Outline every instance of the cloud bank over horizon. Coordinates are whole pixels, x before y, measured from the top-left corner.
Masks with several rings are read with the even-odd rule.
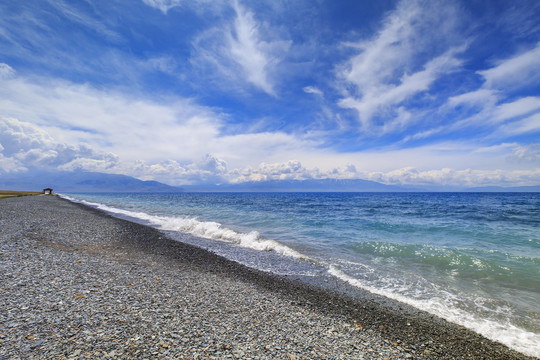
[[[540,184],[540,29],[540,5],[530,0],[515,4],[454,1],[393,1],[377,7],[368,2],[293,2],[143,0],[133,3],[122,0],[75,4],[61,0],[17,2],[0,1],[0,78],[0,174],[29,173],[47,169],[117,173],[174,185],[236,183],[267,180],[364,179],[393,185],[466,187],[483,186],[523,186]]]

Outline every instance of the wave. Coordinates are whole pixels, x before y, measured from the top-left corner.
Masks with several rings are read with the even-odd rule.
[[[193,217],[151,215],[145,212],[125,210],[98,203],[75,199],[62,194],[63,198],[103,210],[115,216],[126,218],[152,226],[161,230],[190,234],[200,238],[219,241],[259,251],[269,251],[292,258],[305,260],[322,266],[321,270],[351,285],[382,296],[410,305],[471,329],[490,339],[501,342],[513,349],[532,356],[540,357],[540,334],[516,326],[507,315],[514,310],[505,306],[506,302],[490,303],[488,299],[473,298],[440,284],[439,280],[431,281],[420,277],[392,280],[383,274],[377,264],[378,260],[383,259],[383,265],[397,261],[410,265],[419,265],[429,269],[436,269],[452,275],[452,279],[479,279],[485,282],[492,279],[497,283],[503,282],[511,284],[508,288],[519,289],[535,288],[539,286],[538,277],[537,258],[520,257],[495,250],[463,249],[423,244],[398,244],[381,241],[368,241],[346,245],[347,251],[351,251],[362,258],[375,259],[374,263],[362,261],[366,264],[375,264],[373,267],[356,262],[347,263],[345,259],[324,256],[325,261],[314,254],[315,260],[278,241],[264,238],[258,231],[241,232],[228,228],[217,222],[203,221]],[[251,264],[243,254],[233,260],[251,267],[260,268],[260,262]],[[297,268],[291,273],[288,268],[278,269],[272,267],[264,270],[280,274],[297,274]],[[505,266],[517,262],[521,267]],[[357,273],[350,275],[349,270]],[[304,274],[312,274],[308,270]]]
[[[411,264],[429,266],[440,271],[451,273],[453,277],[458,277],[462,279],[481,279],[485,284],[492,283],[503,284],[509,288],[523,290],[540,290],[540,259],[532,257],[521,256],[496,250],[487,250],[468,248],[454,248],[425,244],[401,244],[379,241],[367,241],[349,245],[347,248],[355,253],[377,258],[398,260]]]
[[[333,276],[342,280],[351,285],[388,298],[402,302],[470,329],[492,340],[500,342],[515,350],[531,356],[540,357],[540,350],[537,345],[540,344],[540,335],[518,327],[508,322],[504,323],[499,322],[477,316],[473,313],[467,312],[452,305],[453,302],[457,300],[455,295],[438,288],[438,296],[432,296],[427,299],[419,299],[401,294],[397,291],[379,286],[374,286],[367,282],[350,276],[345,273],[337,265],[330,265],[328,272]],[[499,311],[505,311],[508,309],[502,309]]]
[[[248,233],[243,233],[227,228],[216,222],[200,221],[194,218],[184,217],[173,217],[153,215],[142,212],[131,211],[115,208],[104,204],[75,199],[65,195],[60,195],[61,197],[71,201],[84,204],[107,212],[113,214],[134,219],[142,220],[152,226],[165,231],[174,231],[193,235],[202,238],[232,243],[242,247],[248,248],[261,251],[272,251],[282,255],[305,260],[311,260],[309,257],[275,240],[263,238],[257,231],[252,231]]]

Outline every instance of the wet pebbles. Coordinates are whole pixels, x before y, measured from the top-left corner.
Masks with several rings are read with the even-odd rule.
[[[398,310],[370,298],[357,298],[249,269],[198,248],[171,240],[155,229],[113,218],[99,211],[52,196],[0,199],[0,359],[356,359],[526,359],[526,357],[459,327],[419,312]]]

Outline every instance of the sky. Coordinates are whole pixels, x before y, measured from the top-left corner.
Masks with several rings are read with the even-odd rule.
[[[327,178],[371,180],[394,185],[475,186],[517,186],[540,185],[540,1],[535,1],[297,0],[76,0],[0,0],[0,174],[30,174],[45,170],[90,171],[123,174],[174,185],[239,183],[248,181]]]

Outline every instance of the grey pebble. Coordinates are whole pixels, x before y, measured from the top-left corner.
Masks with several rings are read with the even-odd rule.
[[[369,300],[354,299],[295,281],[249,269],[201,249],[171,240],[155,229],[114,218],[101,212],[51,195],[0,199],[0,359],[289,359],[461,359],[527,359],[527,357],[458,327],[422,315],[408,316]]]

